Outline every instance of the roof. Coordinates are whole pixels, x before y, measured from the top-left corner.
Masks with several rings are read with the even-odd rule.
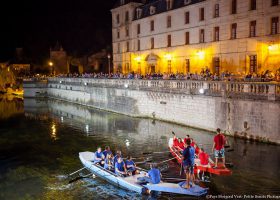
[[[141,11],[142,9],[141,16],[137,18],[137,12],[135,12],[134,20],[136,20],[148,17],[154,15],[162,13],[170,10],[174,10],[179,8],[202,2],[206,0],[173,0],[173,4],[171,9],[168,10],[167,7],[167,0],[147,0],[147,1],[145,4],[138,7],[135,9],[139,9],[140,7]],[[154,13],[150,13],[150,8],[153,7],[155,8],[155,12]]]
[[[123,0],[124,2],[125,3],[121,4],[121,0],[117,0],[113,8],[115,8],[128,4],[133,2],[138,3],[145,3],[146,1],[150,1],[148,0]]]

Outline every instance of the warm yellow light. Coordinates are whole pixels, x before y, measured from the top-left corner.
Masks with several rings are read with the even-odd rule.
[[[270,51],[275,51],[279,50],[279,45],[273,44],[275,45],[269,45],[268,48]]]
[[[203,51],[199,51],[198,50],[197,55],[199,58],[200,59],[204,59],[205,55],[205,52]]]
[[[56,133],[57,135],[56,130],[56,125],[53,123],[51,127],[52,131],[51,129],[51,139],[52,137],[55,141],[57,138],[57,137]]]
[[[53,66],[53,62],[49,62],[49,66]]]
[[[141,58],[142,57],[138,56],[137,57],[136,56],[134,60],[138,62],[142,61],[141,60]]]
[[[171,54],[167,54],[164,56],[166,60],[171,61],[172,59],[172,55]]]

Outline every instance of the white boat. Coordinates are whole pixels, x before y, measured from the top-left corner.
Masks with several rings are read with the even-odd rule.
[[[93,164],[94,153],[92,152],[80,152],[79,157],[82,163],[87,169],[88,170],[97,176],[121,188],[138,193],[143,194],[147,193],[148,190],[153,191],[165,192],[172,193],[188,195],[195,196],[202,196],[207,194],[208,189],[202,188],[200,186],[194,185],[189,189],[182,188],[181,186],[183,183],[176,184],[174,183],[161,182],[158,184],[151,184],[141,185],[137,179],[140,177],[144,177],[145,175],[145,171],[140,171],[140,174],[135,175],[126,177],[121,177],[110,171],[105,169],[99,165]]]

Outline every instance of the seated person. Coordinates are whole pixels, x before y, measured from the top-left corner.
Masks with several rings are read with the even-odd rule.
[[[178,141],[178,146],[182,151],[185,147],[185,145],[181,138],[179,138]]]
[[[125,162],[127,170],[130,175],[134,175],[139,173],[137,169],[136,171],[136,165],[132,159],[132,156],[128,156],[128,158]]]
[[[147,172],[149,173],[145,175],[147,176],[141,177],[140,176],[137,180],[141,182],[142,183],[148,182],[149,183],[156,184],[160,183],[162,175],[161,175],[160,171],[157,167],[156,164],[151,164],[150,167],[151,169]]]
[[[127,174],[127,170],[125,166],[125,164],[122,158],[120,156],[117,160],[117,162],[115,164],[115,173],[119,176],[124,176],[124,178]]]
[[[104,164],[104,163],[103,159],[104,161],[104,156],[102,152],[101,147],[98,147],[97,151],[94,153],[94,164],[99,163],[100,164]]]
[[[114,164],[113,154],[109,153],[108,152],[104,162],[104,168],[108,170],[113,170],[114,168],[113,162]]]
[[[188,139],[191,143],[193,139],[189,137],[191,136],[190,135],[186,135],[186,138],[184,138],[184,143],[187,144]]]
[[[106,146],[104,151],[103,152],[104,157],[106,158],[107,157],[107,153],[111,153],[112,155],[112,153],[109,146]]]
[[[116,162],[117,162],[118,158],[122,158],[121,153],[122,152],[118,150],[117,152],[116,150],[116,154],[114,158],[114,166]]]
[[[200,162],[200,164],[203,165],[208,165],[209,163],[209,155],[205,152],[203,148],[201,148],[199,153],[199,157],[198,155]]]

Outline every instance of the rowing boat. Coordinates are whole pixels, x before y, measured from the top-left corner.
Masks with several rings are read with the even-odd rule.
[[[143,194],[147,193],[147,191],[151,191],[164,192],[170,193],[187,195],[194,196],[201,196],[206,195],[208,190],[207,188],[203,188],[197,185],[193,185],[190,189],[186,189],[181,186],[185,183],[182,182],[178,184],[165,182],[161,182],[158,184],[142,184],[138,182],[138,177],[144,177],[146,173],[144,170],[140,170],[140,174],[135,175],[126,177],[121,177],[110,171],[105,169],[99,165],[92,162],[94,156],[94,152],[80,152],[79,157],[82,163],[90,172],[103,179],[118,187],[131,191],[138,193]]]
[[[200,164],[200,160],[197,158],[195,158],[195,166],[194,171],[196,174],[199,169],[202,172],[206,172],[217,175],[224,175],[224,176],[233,174],[232,173],[232,171],[227,168],[224,168],[222,164],[223,163],[218,163],[218,164],[217,168],[213,168],[215,164],[214,165],[214,161],[210,158],[209,159],[209,164],[207,165],[202,165]],[[181,164],[183,159],[181,151],[176,147],[173,144],[173,140],[171,137],[169,140],[169,148],[170,152],[176,159],[179,164]]]

